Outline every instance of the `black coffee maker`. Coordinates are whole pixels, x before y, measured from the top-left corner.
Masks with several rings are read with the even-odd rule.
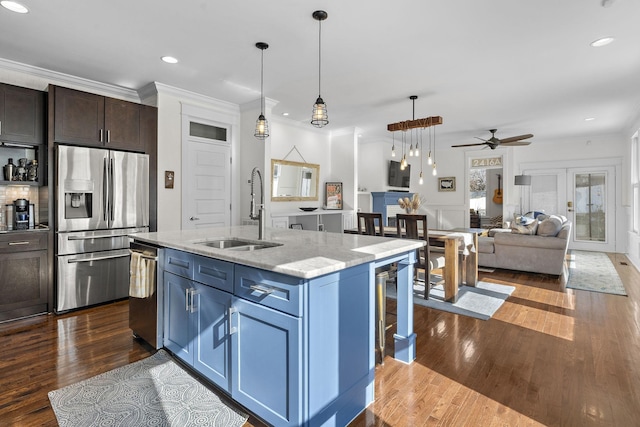
[[[14,209],[14,229],[18,230],[29,229],[29,201],[26,199],[18,199],[13,201]]]

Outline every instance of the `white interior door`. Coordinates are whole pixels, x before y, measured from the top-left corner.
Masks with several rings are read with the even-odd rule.
[[[522,187],[522,196],[523,212],[527,212],[532,210],[543,211],[548,214],[558,214],[566,216],[573,223],[571,239],[569,245],[570,249],[610,252],[615,251],[615,168],[611,166],[600,167],[530,170],[523,173],[532,176],[531,186]]]
[[[183,196],[182,229],[188,229],[221,226],[229,226],[231,222],[230,196],[231,192],[231,167],[230,163],[231,149],[230,145],[225,145],[199,141],[188,139],[187,144],[187,150],[183,173],[184,178],[182,192]]]

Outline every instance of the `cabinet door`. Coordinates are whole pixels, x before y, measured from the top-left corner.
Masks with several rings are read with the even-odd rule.
[[[47,250],[29,251],[0,254],[0,296],[0,321],[46,312],[48,296],[47,289]]]
[[[140,105],[135,103],[125,101],[111,98],[105,98],[104,108],[105,114],[104,125],[105,123],[105,148],[114,149],[119,149],[144,152],[145,148],[140,136]]]
[[[232,398],[245,406],[269,424],[281,426],[301,426],[302,391],[301,380],[302,354],[301,319],[257,304],[233,297],[232,334]]]
[[[192,282],[189,280],[164,271],[164,345],[176,355],[191,365],[193,362],[192,340],[193,332],[191,322],[190,304],[192,287]]]
[[[103,146],[104,118],[104,97],[97,95],[60,87],[54,87],[55,105],[55,120],[54,137],[56,142],[65,142],[90,146]]]
[[[231,385],[229,376],[231,351],[228,315],[231,304],[232,295],[214,288],[196,283],[195,291],[192,295],[193,318],[195,334],[194,338],[193,365],[195,369],[224,390],[230,392]]]
[[[39,145],[44,143],[44,92],[10,85],[0,84],[0,140],[4,142],[9,142],[24,143],[32,145]]]

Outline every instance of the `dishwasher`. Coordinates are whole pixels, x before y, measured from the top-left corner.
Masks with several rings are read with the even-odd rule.
[[[158,283],[158,271],[162,271],[160,263],[163,263],[162,248],[138,242],[130,242],[130,249],[131,254],[130,269],[129,304],[129,326],[135,338],[142,339],[157,350],[163,346],[163,289],[162,282]]]

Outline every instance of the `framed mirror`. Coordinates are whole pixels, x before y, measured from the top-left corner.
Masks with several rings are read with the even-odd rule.
[[[271,201],[318,201],[318,196],[319,176],[320,166],[316,164],[304,163],[283,160],[271,159],[271,188],[272,190]]]

